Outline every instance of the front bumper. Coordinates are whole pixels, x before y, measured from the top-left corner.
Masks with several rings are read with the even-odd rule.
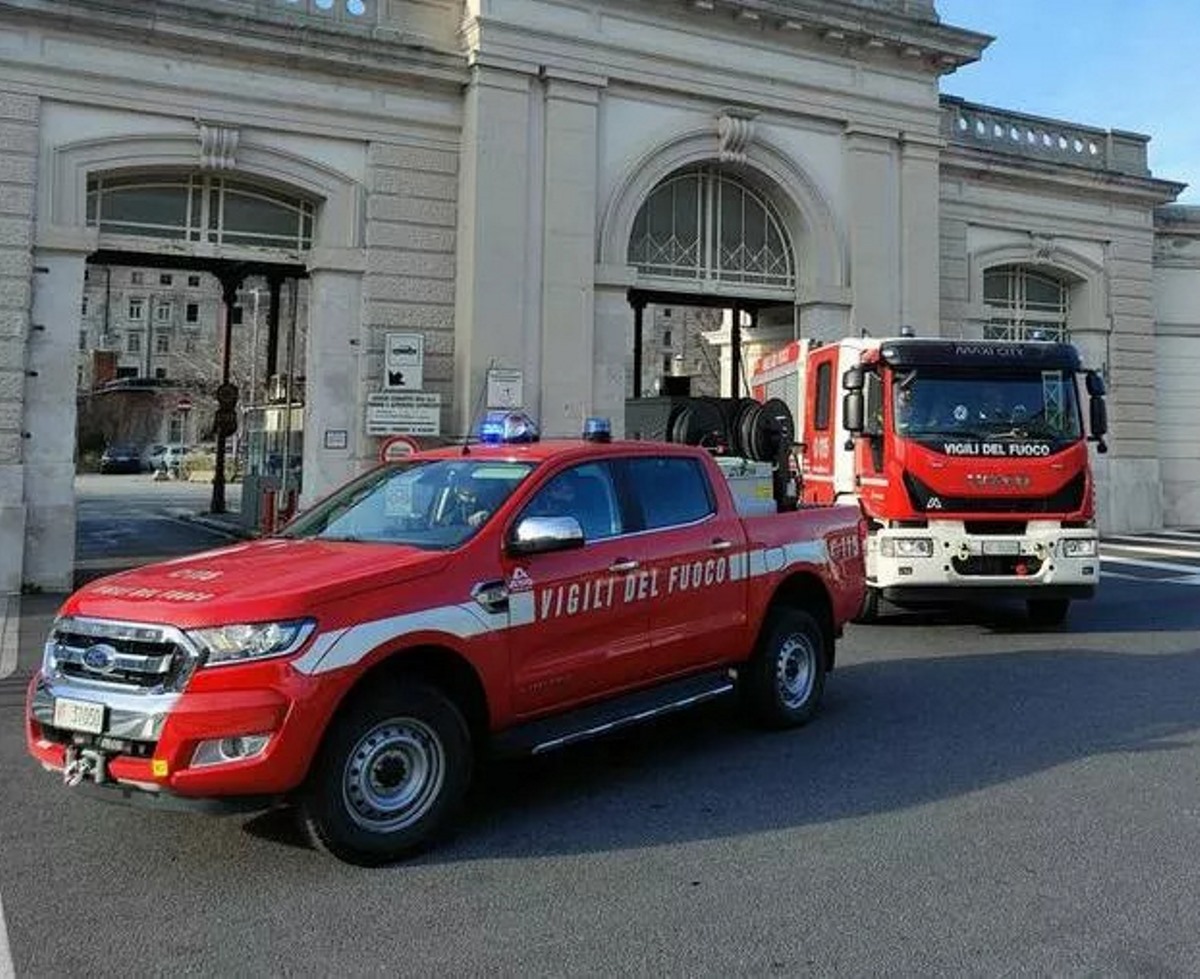
[[[185,693],[142,694],[110,690],[37,673],[29,685],[26,718],[26,740],[29,753],[47,769],[64,773],[71,762],[85,755],[89,762],[85,781],[111,792],[109,797],[137,802],[136,794],[194,800],[231,799],[237,805],[287,794],[303,781],[320,737],[337,701],[326,685],[322,686],[291,669],[286,663],[265,663],[217,669],[217,677],[201,671],[191,678]],[[265,749],[251,757],[205,765],[193,764],[197,747],[203,742],[268,734]],[[59,698],[104,705],[102,731],[91,733],[55,726],[55,703]]]
[[[891,601],[941,601],[957,597],[998,598],[1089,598],[1094,594],[1100,575],[1098,536],[1094,529],[1064,529],[1056,521],[1030,521],[1024,534],[981,535],[967,532],[962,521],[934,521],[924,528],[883,529],[870,536],[867,551],[867,584]],[[928,540],[927,554],[900,554],[902,540]],[[1069,553],[1067,544],[1092,552],[1082,557]]]

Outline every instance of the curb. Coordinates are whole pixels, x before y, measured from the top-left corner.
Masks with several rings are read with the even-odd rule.
[[[0,680],[5,679],[15,673],[18,663],[21,596],[12,596],[0,596]]]

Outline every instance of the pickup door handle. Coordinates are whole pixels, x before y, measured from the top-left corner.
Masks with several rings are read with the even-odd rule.
[[[731,549],[733,545],[732,541],[726,539],[716,538],[711,542],[710,548],[715,551],[725,551]]]
[[[623,559],[619,559],[610,566],[609,571],[612,573],[623,573],[635,570],[639,567],[640,562],[636,560]]]

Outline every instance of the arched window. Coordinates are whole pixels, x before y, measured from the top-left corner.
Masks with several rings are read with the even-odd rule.
[[[1068,340],[1069,283],[1051,274],[1018,265],[1007,265],[984,271],[984,301],[988,315],[984,338],[1003,340],[1044,339],[1053,340]]]
[[[628,261],[646,275],[792,289],[796,278],[791,247],[781,221],[765,199],[730,175],[708,167],[680,172],[661,182],[645,201],[635,219],[628,250]]]
[[[223,177],[190,173],[141,174],[97,177],[88,180],[87,223],[105,233],[274,249],[305,250],[312,245],[314,210],[313,202],[246,182]]]

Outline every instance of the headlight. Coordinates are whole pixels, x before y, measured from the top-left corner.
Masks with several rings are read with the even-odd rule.
[[[210,666],[287,655],[299,649],[309,637],[315,627],[315,620],[305,619],[291,621],[268,623],[240,624],[193,630],[186,634],[205,652],[204,666]]]
[[[933,553],[933,540],[926,538],[889,538],[885,537],[881,539],[880,550],[881,555],[885,557],[913,558],[920,557],[931,557]]]
[[[1094,558],[1097,553],[1097,541],[1093,538],[1080,538],[1078,539],[1063,539],[1062,544],[1062,555],[1067,558]]]

